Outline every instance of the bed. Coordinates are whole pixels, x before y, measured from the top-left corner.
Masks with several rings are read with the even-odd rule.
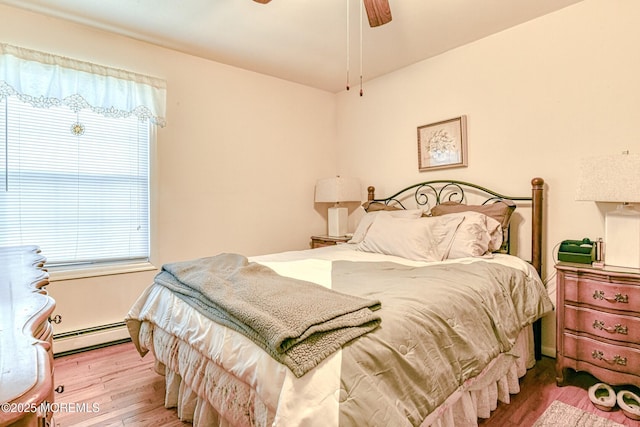
[[[151,352],[156,360],[156,370],[166,381],[165,406],[177,408],[178,417],[199,426],[468,426],[488,417],[499,401],[509,403],[510,395],[519,392],[519,380],[540,356],[540,318],[554,309],[540,278],[541,268],[543,179],[534,178],[529,196],[511,197],[471,183],[456,181],[431,181],[414,184],[386,198],[376,198],[374,188],[370,186],[362,217],[349,244],[245,258],[238,254],[217,254],[202,259],[167,264],[128,312],[126,322],[132,339],[141,356]],[[531,252],[521,258],[512,254],[524,239],[529,240]],[[515,223],[530,230],[531,240],[514,230]]]

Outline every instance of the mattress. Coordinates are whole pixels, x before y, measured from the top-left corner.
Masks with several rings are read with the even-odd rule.
[[[492,356],[469,375],[456,379],[455,387],[449,387],[446,396],[433,399],[425,392],[425,399],[431,403],[428,412],[402,415],[407,410],[392,393],[381,393],[372,399],[383,399],[386,412],[377,414],[366,410],[359,415],[359,401],[371,400],[372,393],[358,399],[356,393],[347,393],[341,371],[345,358],[354,358],[351,354],[340,350],[330,355],[311,371],[298,378],[284,365],[277,362],[247,337],[208,319],[163,286],[152,285],[141,296],[128,314],[127,321],[134,342],[141,354],[151,351],[158,361],[158,371],[166,376],[167,388],[166,405],[178,407],[178,416],[197,425],[330,426],[356,424],[383,425],[393,418],[394,425],[476,425],[478,417],[488,417],[498,400],[509,402],[509,395],[518,391],[518,380],[534,362],[531,349],[532,336],[529,328],[520,327],[498,354]],[[435,267],[449,269],[453,278],[458,267],[480,262],[507,267],[536,282],[539,289],[543,289],[536,272],[529,264],[515,257],[501,254],[428,263],[386,255],[356,251],[352,245],[345,244],[311,250],[290,252],[254,257],[250,260],[269,267],[280,275],[312,282],[327,287],[332,288],[332,271],[337,262],[371,263],[372,268],[381,263],[410,267]],[[552,309],[551,303],[546,294],[538,296],[536,319]],[[351,414],[345,414],[346,402],[351,405]],[[434,388],[425,379],[424,390]]]

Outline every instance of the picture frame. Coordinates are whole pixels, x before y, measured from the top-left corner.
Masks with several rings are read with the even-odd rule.
[[[418,157],[418,167],[421,172],[448,168],[467,167],[467,146],[466,115],[417,127]]]

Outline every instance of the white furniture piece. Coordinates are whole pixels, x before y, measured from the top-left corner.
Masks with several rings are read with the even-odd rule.
[[[3,409],[0,413],[0,427],[29,427],[54,425],[48,404],[54,403],[53,360],[52,342],[53,332],[49,317],[53,311],[55,304],[44,288],[48,283],[48,274],[42,268],[45,260],[36,246],[0,247],[0,401],[3,405]]]

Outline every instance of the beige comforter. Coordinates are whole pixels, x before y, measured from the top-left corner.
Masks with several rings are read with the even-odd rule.
[[[315,369],[300,379],[290,378],[274,366],[264,372],[265,362],[239,362],[238,353],[234,353],[228,363],[220,354],[208,354],[211,364],[230,367],[230,374],[247,384],[249,395],[259,396],[270,414],[275,414],[275,424],[287,426],[294,419],[322,421],[336,398],[339,425],[418,425],[439,405],[468,379],[480,372],[494,356],[510,350],[520,329],[551,310],[552,305],[539,278],[526,269],[519,269],[500,264],[475,260],[469,263],[447,263],[428,266],[411,266],[391,263],[351,262],[330,261],[332,274],[329,281],[334,290],[381,301],[382,309],[376,312],[382,319],[381,327],[347,344],[338,355],[322,366],[322,378],[315,375]],[[182,316],[187,312],[177,312],[152,286],[128,315],[128,322],[136,345],[140,322],[145,321],[155,323],[187,344],[193,340],[194,348],[212,347],[201,332],[182,326],[173,328],[166,318],[169,313]],[[247,408],[239,399],[232,400],[239,410],[230,413],[229,400],[222,406],[215,403],[215,393],[207,398],[220,414],[239,425],[260,425],[253,410],[243,422],[242,408]],[[269,383],[281,384],[282,392],[270,391]],[[331,388],[333,372],[340,376],[335,385],[340,389]],[[208,387],[198,382],[197,391]],[[318,396],[318,401],[310,400],[310,396]],[[303,263],[305,270],[312,264]]]
[[[357,263],[341,261],[333,263],[333,289],[383,301],[379,314],[383,320],[379,329],[348,344],[342,350],[340,425],[363,425],[365,415],[367,425],[385,426],[420,425],[423,419],[469,378],[477,376],[498,353],[508,352],[512,348],[521,329],[553,308],[543,284],[520,271],[502,265],[485,262],[457,265],[438,265],[426,267],[413,267],[390,263]]]

